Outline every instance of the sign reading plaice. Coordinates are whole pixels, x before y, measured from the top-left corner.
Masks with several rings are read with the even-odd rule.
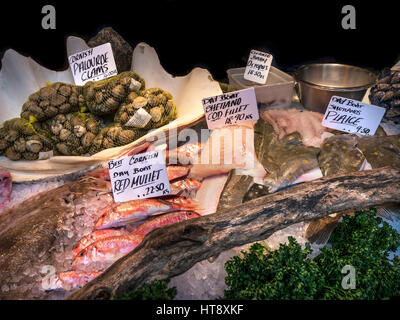
[[[260,51],[255,50],[251,50],[247,65],[245,70],[244,77],[247,80],[261,84],[266,84],[270,68],[273,58],[271,54]]]
[[[212,97],[209,97],[202,100],[203,106],[208,127],[211,130],[230,125],[240,124],[244,122],[255,121],[259,119],[259,113],[254,88],[249,88]]]
[[[98,81],[117,75],[118,72],[116,66],[110,42],[105,44],[80,52],[74,54],[68,57],[69,62],[73,77],[76,85],[83,85],[89,81]]]
[[[359,101],[337,96],[333,96],[327,108],[322,124],[323,126],[345,132],[366,135],[374,135],[387,109],[376,106],[363,103]]]
[[[164,196],[170,194],[170,186],[166,166],[164,152],[163,150],[158,150],[110,161],[109,160],[108,165],[114,199],[115,202],[124,202],[134,200]]]

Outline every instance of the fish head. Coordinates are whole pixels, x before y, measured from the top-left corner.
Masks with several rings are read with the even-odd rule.
[[[75,271],[76,270],[82,267],[80,266],[85,266],[91,263],[91,256],[92,252],[90,251],[97,249],[93,246],[89,246],[79,252],[75,257],[72,263],[72,267]]]
[[[188,211],[184,213],[187,219],[189,219],[198,218],[202,216],[196,212],[192,211]]]
[[[95,228],[93,229],[97,230],[106,229],[112,226],[112,222],[115,220],[114,217],[115,214],[113,210],[113,206],[110,206],[103,209],[102,210],[102,214],[98,219],[95,224]]]
[[[5,209],[9,201],[12,187],[12,180],[10,172],[8,170],[0,168],[0,214],[3,209]]]
[[[107,220],[107,215],[105,212],[104,214],[100,216],[98,220],[96,221],[95,226],[95,230],[98,230],[106,228],[107,221],[108,219]]]

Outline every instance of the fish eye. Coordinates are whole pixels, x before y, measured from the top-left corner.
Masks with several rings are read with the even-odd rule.
[[[187,214],[190,216],[193,214],[190,212]]]
[[[84,251],[81,251],[78,256],[82,257],[83,255],[84,257]]]

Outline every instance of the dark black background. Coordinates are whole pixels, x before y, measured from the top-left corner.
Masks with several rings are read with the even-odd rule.
[[[250,49],[261,49],[274,54],[274,65],[287,71],[307,62],[321,61],[346,63],[372,68],[376,70],[392,66],[400,55],[399,26],[399,17],[393,1],[376,1],[371,3],[366,1],[299,1],[295,2],[282,0],[244,1],[182,1],[176,0],[154,1],[138,0],[124,1],[77,1],[40,1],[27,4],[19,1],[15,1],[2,8],[0,45],[1,55],[7,48],[12,48],[24,55],[28,55],[48,68],[59,70],[67,69],[67,60],[65,46],[67,35],[75,35],[87,39],[93,36],[104,26],[111,26],[134,46],[143,40],[157,49],[162,64],[167,71],[175,75],[184,75],[196,66],[206,67],[218,81],[226,78],[226,68],[245,66]],[[357,30],[343,30],[341,26],[342,15],[341,10],[347,3],[356,7]],[[41,26],[42,15],[41,10],[44,4],[53,4],[56,9],[56,30],[44,30]]]

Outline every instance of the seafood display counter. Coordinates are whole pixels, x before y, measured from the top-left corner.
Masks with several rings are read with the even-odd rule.
[[[258,85],[244,79],[245,68],[227,70],[229,84],[215,81],[207,69],[195,68],[187,76],[177,77],[164,71],[155,49],[143,42],[132,48],[128,45],[118,46],[113,42],[119,35],[107,29],[108,38],[102,34],[102,43],[71,37],[67,38],[67,51],[70,56],[105,43],[111,43],[119,73],[106,79],[75,85],[70,69],[57,72],[48,69],[10,49],[2,59],[0,102],[0,299],[74,299],[115,298],[127,290],[134,290],[155,280],[170,280],[169,286],[177,288],[177,299],[217,299],[227,290],[225,263],[256,242],[262,242],[271,250],[276,250],[292,236],[302,245],[310,243],[315,257],[327,245],[330,235],[343,218],[356,210],[378,205],[378,213],[400,231],[399,203],[400,155],[400,71],[390,71],[372,75],[363,92],[363,103],[385,108],[385,115],[373,135],[352,134],[324,126],[325,110],[314,111],[306,104],[317,99],[306,94],[323,95],[326,107],[334,94],[349,98],[350,87],[341,88],[333,84],[313,83],[273,67],[265,85]],[[153,197],[148,195],[162,189],[161,184],[132,200],[117,203],[114,198],[126,182],[145,187],[156,174],[139,176],[140,168],[133,173],[134,180],[117,180],[108,163],[124,158],[145,157],[150,151],[160,154],[166,170],[168,193]],[[207,98],[230,94],[255,87],[259,120],[240,122],[209,130],[202,103]],[[318,91],[306,92],[301,81]]]

